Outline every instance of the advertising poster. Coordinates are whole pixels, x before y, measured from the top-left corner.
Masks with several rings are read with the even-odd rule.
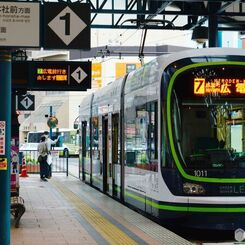
[[[5,155],[5,121],[0,121],[0,156],[3,155]]]
[[[14,192],[18,191],[19,187],[19,150],[18,145],[19,143],[17,138],[12,138],[11,145],[11,192]]]

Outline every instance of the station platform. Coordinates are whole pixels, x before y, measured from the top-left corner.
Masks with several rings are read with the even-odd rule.
[[[38,175],[29,175],[29,177],[20,179],[20,196],[24,198],[26,210],[20,221],[19,228],[15,228],[11,219],[11,245],[18,245],[22,244],[29,245],[35,244],[56,245],[74,245],[97,244],[101,245],[112,244],[144,244],[189,245],[191,243],[175,234],[107,196],[99,192],[77,179],[71,176],[67,177],[63,174],[56,174],[47,182],[41,182]]]

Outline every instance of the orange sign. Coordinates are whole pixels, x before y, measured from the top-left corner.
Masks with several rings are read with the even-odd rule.
[[[206,79],[204,78],[195,78],[194,81],[194,94],[199,95],[205,95],[209,94],[218,95],[238,95],[245,94],[245,79],[241,79],[229,78],[230,79],[224,78],[216,78],[210,81],[206,81]]]
[[[126,76],[124,75],[132,71],[141,67],[141,64],[139,63],[116,63],[116,79],[117,79],[121,77]]]
[[[102,64],[100,63],[92,63],[92,88],[97,88],[102,86]]]

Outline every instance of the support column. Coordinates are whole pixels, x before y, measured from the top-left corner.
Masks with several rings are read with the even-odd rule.
[[[49,118],[51,118],[53,113],[52,110],[52,106],[50,106],[50,109]],[[52,127],[50,127],[50,129],[49,136],[51,140],[52,138]]]
[[[208,3],[208,9],[211,15],[208,18],[208,25],[209,47],[218,47],[218,20],[217,13],[219,10],[221,6],[221,4],[222,3],[213,1]]]
[[[209,16],[208,21],[208,31],[209,43],[209,47],[218,47],[218,27],[217,16],[215,15],[211,15],[213,16]]]
[[[5,132],[1,130],[1,137],[4,138],[0,140],[5,143],[5,149],[3,154],[1,151],[0,159],[7,159],[7,169],[1,165],[0,172],[0,200],[1,198],[0,205],[0,237],[1,245],[10,245],[10,174],[11,158],[10,160],[11,148],[11,55],[10,51],[0,50],[0,106],[1,104],[0,113],[0,121],[2,129],[5,122]]]

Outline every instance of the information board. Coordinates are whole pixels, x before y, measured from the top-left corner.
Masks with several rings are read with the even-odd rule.
[[[32,47],[40,47],[40,2],[12,2],[0,1],[0,47]]]
[[[12,87],[15,89],[19,89],[23,88],[30,90],[57,91],[85,91],[91,88],[91,62],[54,61],[25,61],[21,62],[12,62]]]

